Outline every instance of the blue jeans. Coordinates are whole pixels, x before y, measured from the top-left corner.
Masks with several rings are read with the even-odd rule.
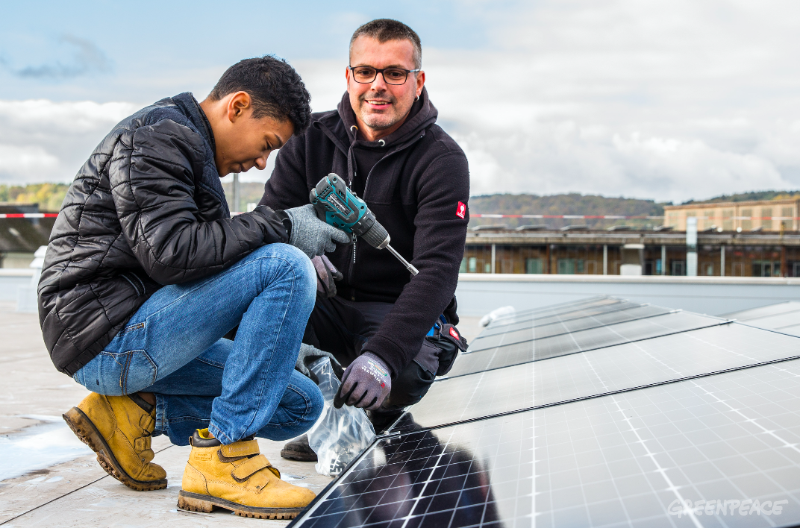
[[[76,381],[95,393],[117,396],[144,391],[156,394],[156,434],[167,434],[174,444],[186,445],[194,430],[207,427],[225,445],[253,434],[273,440],[285,440],[302,434],[314,424],[323,407],[323,399],[317,385],[294,369],[305,326],[315,302],[316,277],[312,263],[299,249],[283,244],[270,244],[255,251],[228,269],[208,278],[184,284],[164,286],[147,300],[104,350],[74,375]],[[238,324],[239,328],[234,341],[222,338]]]

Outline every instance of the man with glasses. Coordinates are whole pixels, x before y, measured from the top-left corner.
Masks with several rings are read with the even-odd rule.
[[[455,141],[436,125],[437,113],[425,88],[425,73],[421,68],[421,40],[412,29],[398,21],[379,18],[356,29],[350,43],[350,63],[345,71],[347,90],[336,110],[313,114],[310,129],[289,141],[280,151],[260,204],[282,209],[308,203],[308,193],[326,173],[338,173],[367,204],[391,236],[392,246],[420,271],[414,278],[391,254],[358,240],[327,255],[343,276],[330,297],[320,292],[305,332],[297,369],[303,371],[303,359],[331,353],[345,368],[340,394],[346,404],[365,408],[379,431],[396,419],[403,408],[420,400],[437,376],[447,371],[452,360],[440,358],[439,350],[424,339],[442,313],[450,324],[457,324],[454,295],[463,253],[468,221],[469,171],[466,157]],[[313,461],[317,456],[307,448],[307,438],[286,445],[284,456]]]

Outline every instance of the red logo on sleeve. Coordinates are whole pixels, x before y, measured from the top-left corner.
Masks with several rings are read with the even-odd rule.
[[[458,340],[460,340],[460,337],[458,333],[455,329],[456,328],[451,327],[449,330],[450,335],[454,338]]]
[[[462,219],[466,218],[465,217],[466,211],[466,206],[463,202],[459,201],[458,203],[456,215],[457,216]]]

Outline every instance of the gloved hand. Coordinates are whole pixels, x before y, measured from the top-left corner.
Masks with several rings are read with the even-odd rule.
[[[388,366],[375,355],[366,351],[353,361],[344,372],[341,385],[334,399],[334,407],[341,408],[343,403],[353,406],[374,410],[378,409],[389,394],[391,389],[391,379]]]
[[[311,258],[336,249],[335,243],[348,244],[352,237],[343,231],[328,224],[317,217],[313,205],[309,204],[303,206],[285,210],[292,224],[289,243],[301,250]]]
[[[311,345],[303,343],[300,348],[295,367],[295,370],[308,377],[318,385],[319,381],[316,376],[308,367],[313,362],[322,357],[328,357],[335,374],[340,378],[343,374],[343,368],[336,358],[330,353],[319,349]]]

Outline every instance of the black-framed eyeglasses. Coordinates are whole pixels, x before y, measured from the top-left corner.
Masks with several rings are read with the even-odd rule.
[[[421,69],[408,70],[397,67],[392,67],[380,69],[369,66],[348,66],[352,73],[354,81],[361,84],[371,84],[376,78],[378,73],[382,73],[385,83],[395,85],[401,85],[406,82],[409,73],[415,73],[421,71]]]

